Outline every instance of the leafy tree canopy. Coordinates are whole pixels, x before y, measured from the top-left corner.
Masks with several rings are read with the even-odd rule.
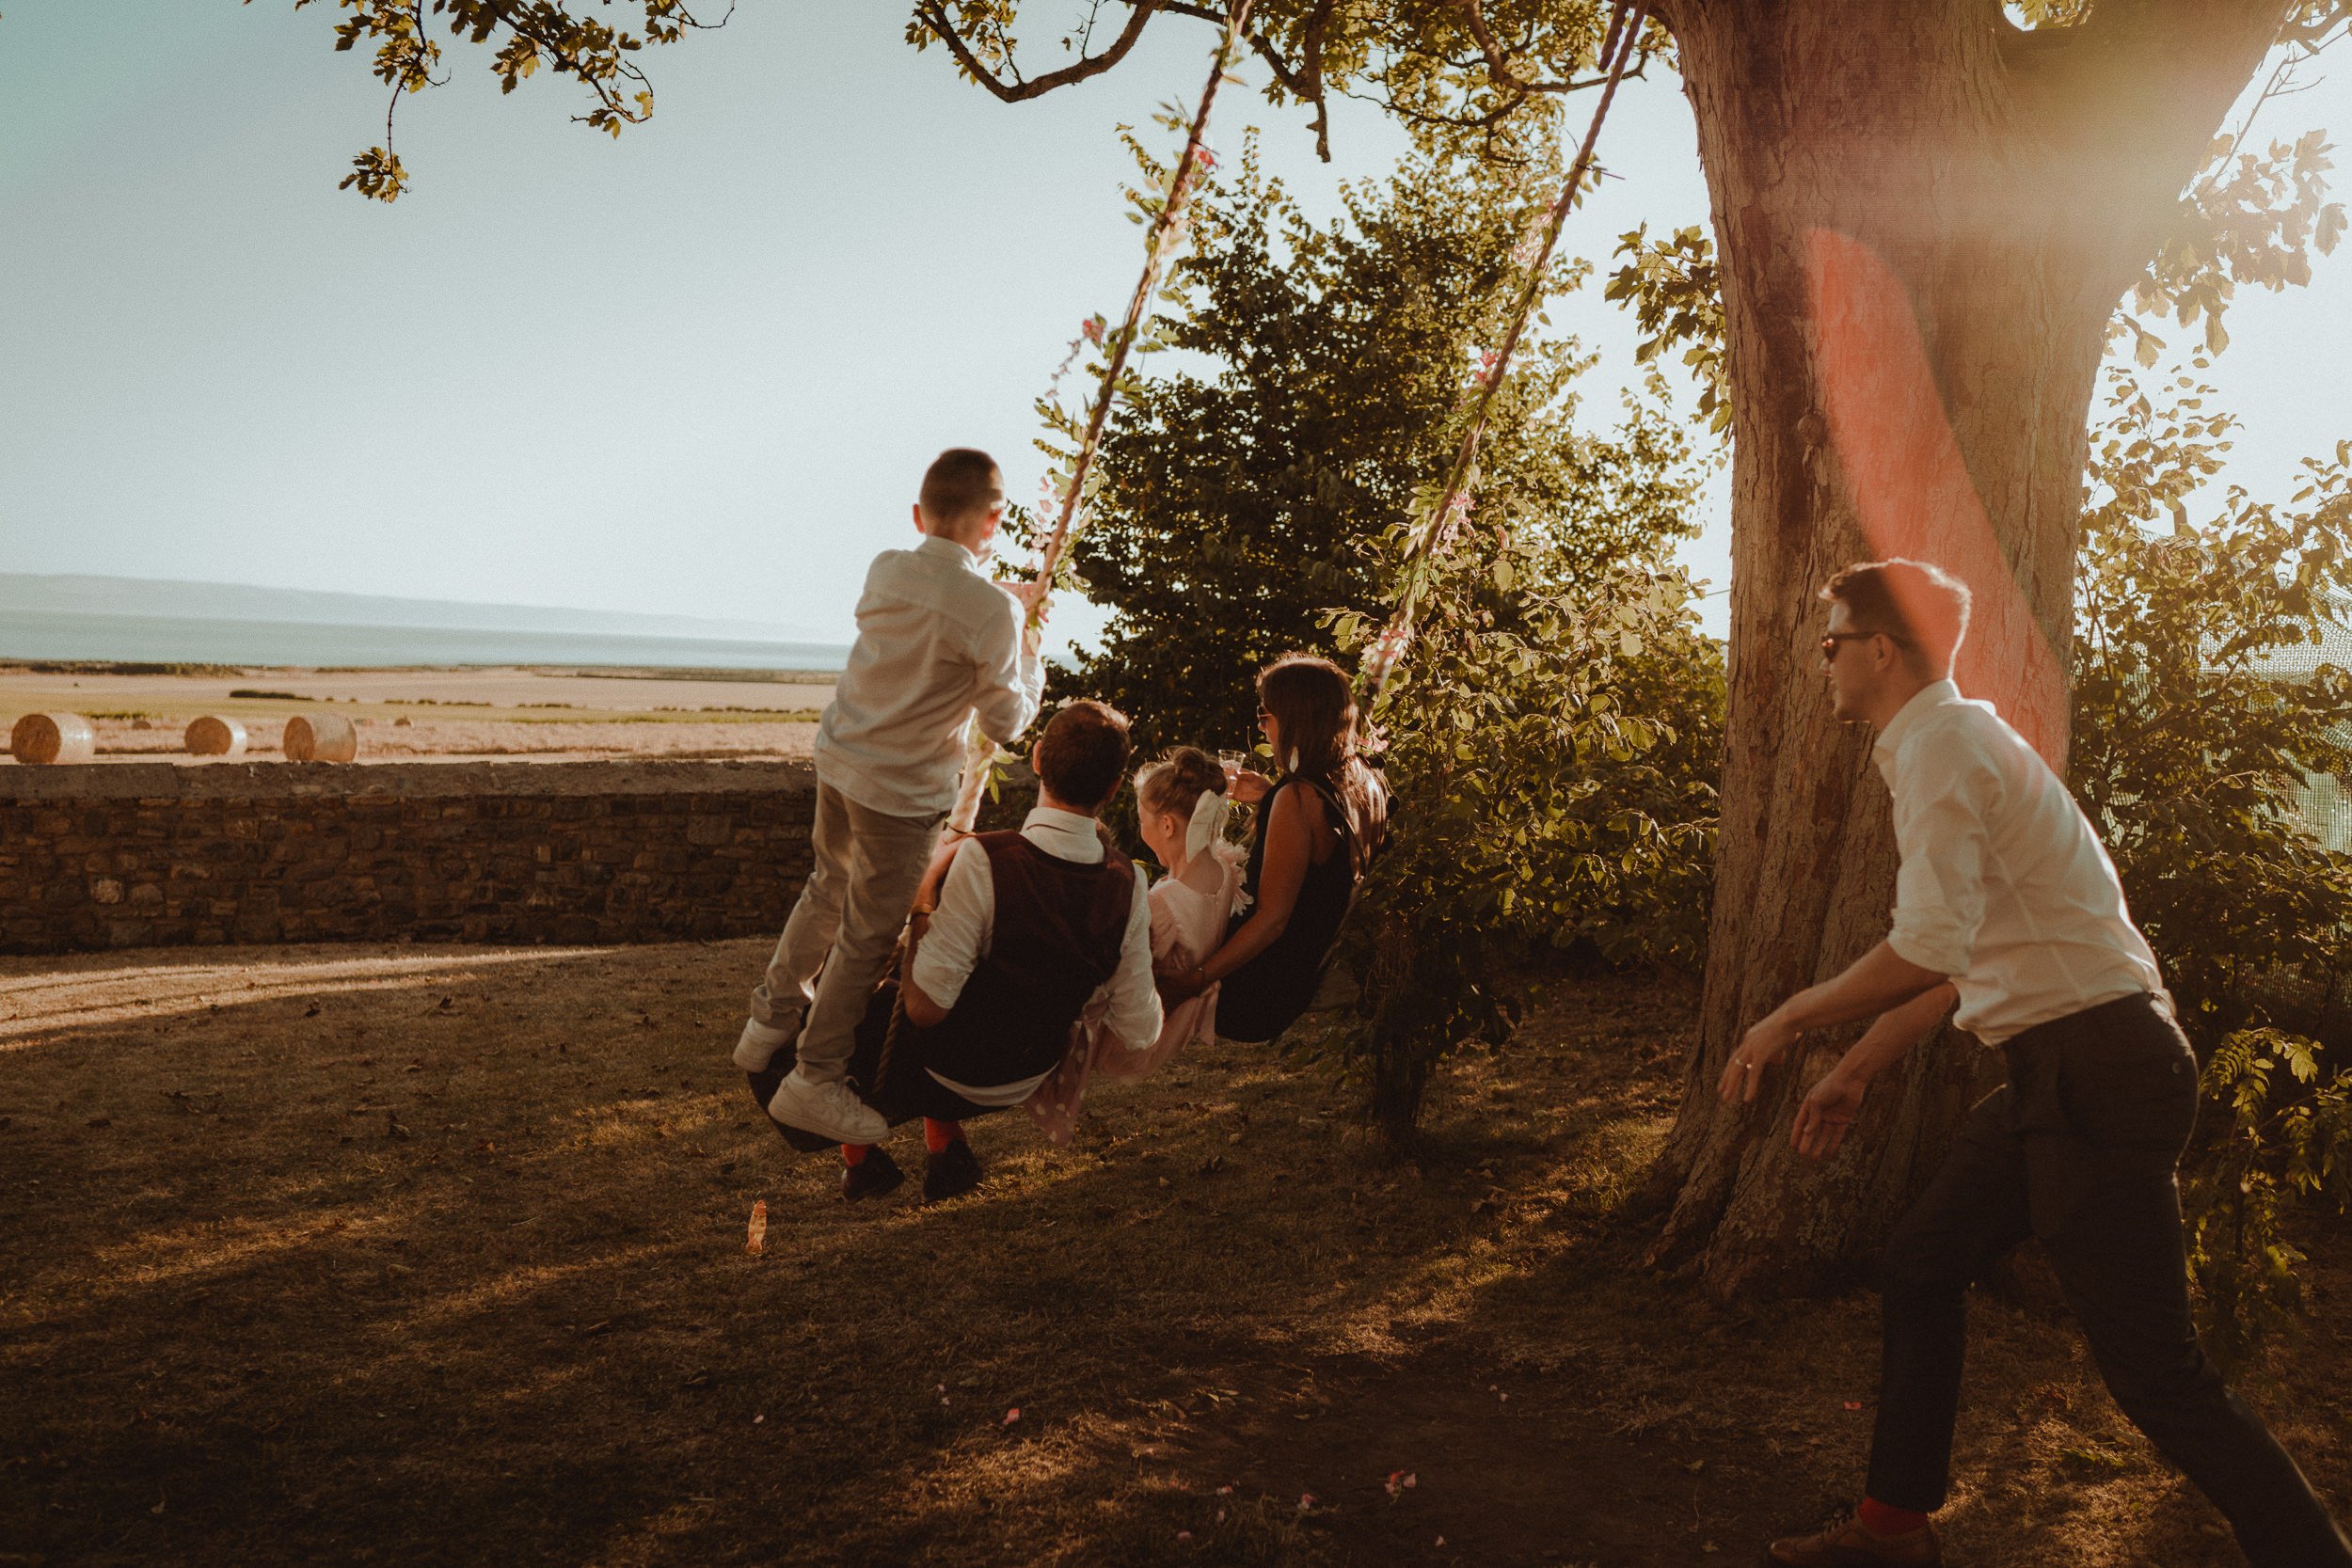
[[[1612,955],[1692,960],[1703,927],[1722,688],[1719,654],[1694,631],[1689,588],[1670,558],[1687,533],[1699,464],[1656,381],[1597,432],[1577,391],[1593,360],[1569,336],[1542,331],[1504,379],[1483,445],[1475,505],[1449,521],[1416,643],[1375,715],[1400,816],[1353,925],[1365,1003],[1334,1053],[1394,1130],[1409,1127],[1431,1063],[1461,1040],[1507,1033],[1521,959],[1549,947],[1588,941]],[[1104,644],[1067,683],[1126,708],[1146,749],[1182,741],[1228,747],[1254,734],[1254,673],[1270,657],[1299,648],[1352,661],[1387,620],[1414,510],[1449,468],[1472,385],[1533,260],[1529,233],[1560,178],[1550,144],[1521,145],[1512,166],[1473,157],[1454,135],[1428,142],[1389,184],[1352,188],[1337,221],[1313,225],[1248,151],[1202,200],[1195,246],[1171,281],[1178,309],[1162,335],[1182,358],[1133,389],[1104,444],[1089,525],[1072,557],[1091,596],[1114,612]],[[1552,284],[1565,289],[1587,275],[1584,262],[1556,261]]]

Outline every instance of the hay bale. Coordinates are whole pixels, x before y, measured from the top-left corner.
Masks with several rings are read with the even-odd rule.
[[[90,763],[95,753],[95,731],[89,720],[72,713],[29,713],[18,719],[11,731],[10,751],[19,763],[37,765]]]
[[[294,762],[349,763],[356,759],[358,749],[357,729],[348,718],[333,713],[297,714],[286,723],[280,750],[287,760]]]
[[[233,759],[245,755],[248,741],[247,732],[240,721],[233,718],[207,715],[199,717],[187,726],[184,736],[184,748],[189,753],[199,756],[215,756]]]

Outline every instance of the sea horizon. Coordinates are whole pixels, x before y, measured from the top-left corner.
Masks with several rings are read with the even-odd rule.
[[[640,633],[337,624],[294,621],[0,609],[0,662],[177,663],[304,669],[536,665],[670,669],[837,672],[846,665],[849,646],[813,641],[674,637]]]

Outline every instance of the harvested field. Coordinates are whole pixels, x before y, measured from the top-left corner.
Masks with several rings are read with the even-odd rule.
[[[91,719],[101,757],[205,763],[183,751],[185,725],[204,713],[242,720],[249,733],[251,757],[274,758],[286,720],[296,713],[330,711],[352,719],[360,736],[360,761],[504,758],[556,760],[640,757],[807,757],[818,716],[833,692],[829,675],[598,672],[534,668],[327,671],[262,669],[198,674],[129,673],[92,670],[76,673],[0,666],[0,723],[26,711],[70,711]]]
[[[1643,1234],[1613,1212],[1677,1096],[1688,998],[1622,979],[1562,987],[1501,1058],[1470,1057],[1441,1080],[1420,1158],[1388,1164],[1351,1127],[1332,1084],[1255,1049],[1216,1048],[1095,1101],[1073,1148],[1051,1149],[1017,1113],[974,1124],[989,1182],[957,1202],[840,1204],[831,1163],[791,1158],[724,1060],[765,942],[617,949],[236,948],[0,962],[0,1547],[4,1563],[1674,1564],[1751,1560],[1763,1536],[1808,1521],[1857,1484],[1877,1353],[1870,1297],[1723,1310],[1640,1267]],[[2239,1561],[2210,1509],[2159,1465],[2109,1404],[2061,1312],[2031,1288],[1979,1306],[1950,1560],[1961,1564],[2203,1565]],[[2352,1501],[2343,1246],[2320,1237],[2313,1327],[2284,1382],[2249,1386],[2326,1491]],[[766,1249],[746,1253],[746,1214],[766,1200]]]

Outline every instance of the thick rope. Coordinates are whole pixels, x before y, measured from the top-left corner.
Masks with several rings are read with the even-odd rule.
[[[1034,657],[1041,645],[1046,598],[1077,519],[1086,485],[1127,359],[1141,331],[1156,286],[1185,229],[1184,220],[1201,166],[1208,163],[1204,136],[1213,103],[1241,47],[1252,0],[1236,0],[1213,60],[1213,67],[1147,240],[1147,256],[1120,330],[1106,341],[1107,358],[1083,436],[1059,499],[1058,515],[1041,551],[1036,580],[1044,586],[1025,618],[1022,633],[1024,657]],[[945,832],[951,837],[971,832],[998,750],[974,721],[967,733],[961,786]]]
[[[1439,496],[1418,518],[1401,567],[1397,603],[1389,623],[1368,647],[1358,678],[1359,709],[1369,715],[1411,642],[1437,551],[1469,513],[1477,474],[1476,459],[1490,408],[1542,294],[1545,275],[1566,217],[1579,199],[1589,173],[1597,139],[1620,81],[1636,50],[1646,8],[1635,0],[1617,0],[1600,54],[1609,70],[1596,111],[1561,191],[1550,206],[1542,240],[1501,346],[1487,356],[1470,420]]]

